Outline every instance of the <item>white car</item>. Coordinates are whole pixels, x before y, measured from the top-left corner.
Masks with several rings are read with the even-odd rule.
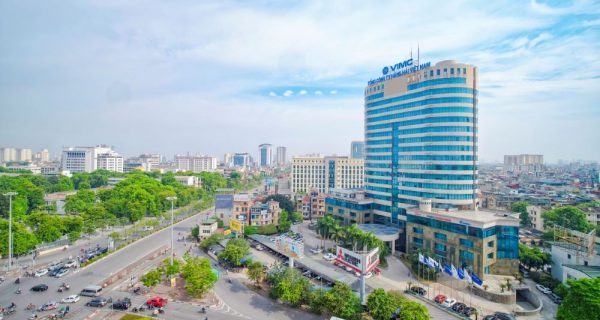
[[[69,271],[69,269],[67,268],[62,268],[64,269],[60,269],[54,276],[58,278],[65,276]]]
[[[547,294],[551,293],[551,290],[548,288],[542,285],[538,284],[537,283],[536,287],[538,290],[545,294]]]
[[[367,279],[372,277],[373,275],[373,273],[371,272],[369,272],[365,274],[365,278],[367,278]]]
[[[335,259],[335,255],[331,253],[328,253],[324,255],[323,258],[327,261],[331,261]]]
[[[77,266],[77,261],[73,260],[69,260],[71,261],[67,261],[64,265],[64,267],[69,268],[73,268]]]
[[[345,269],[347,272],[354,272],[352,268],[346,266]]]
[[[79,301],[80,299],[79,295],[71,295],[67,297],[62,299],[61,302],[64,303],[75,303]]]
[[[323,250],[321,248],[317,247],[315,248],[310,249],[310,253],[311,252],[314,254],[318,254],[322,252]]]
[[[450,308],[455,304],[456,304],[457,300],[455,299],[449,298],[443,302],[442,305],[443,306]]]
[[[35,272],[34,276],[37,277],[41,277],[47,274],[48,274],[49,270],[44,268],[45,269],[40,269]]]

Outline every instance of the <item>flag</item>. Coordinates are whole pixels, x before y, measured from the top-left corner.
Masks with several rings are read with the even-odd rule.
[[[465,279],[468,283],[472,283],[472,279],[470,275],[468,270],[465,270],[464,274],[465,278]]]
[[[445,271],[448,275],[452,276],[452,272],[450,266],[448,264],[444,264],[444,273]]]
[[[418,256],[419,262],[424,264],[426,263],[425,261],[425,257],[421,254],[419,252],[419,258]]]
[[[474,283],[480,286],[484,283],[483,282],[475,273],[472,273],[471,276],[473,283]]]
[[[452,264],[451,266],[451,270],[452,276],[458,279],[458,274],[456,269]]]
[[[465,278],[464,272],[463,268],[458,268],[458,276],[461,280]]]
[[[437,261],[436,261],[432,258],[427,258],[427,262],[428,266],[435,269],[438,264]]]

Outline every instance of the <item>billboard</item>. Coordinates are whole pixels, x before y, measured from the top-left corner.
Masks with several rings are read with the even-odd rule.
[[[216,195],[215,196],[215,209],[229,209],[233,208],[233,195],[231,194],[218,194]]]
[[[295,258],[300,258],[304,256],[304,244],[302,240],[296,240],[287,236],[278,236],[275,241],[276,247],[279,251],[284,253],[287,256]]]
[[[379,263],[379,248],[376,248],[367,253],[357,253],[351,250],[338,246],[336,248],[336,262],[340,263],[351,268],[355,271],[361,273],[367,273],[373,270]]]
[[[230,219],[229,221],[229,225],[230,229],[240,234],[242,233],[242,225],[240,221],[235,219]]]

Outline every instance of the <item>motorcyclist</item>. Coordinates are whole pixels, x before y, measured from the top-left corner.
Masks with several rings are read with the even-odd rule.
[[[19,284],[21,282],[20,277],[17,277],[17,279],[15,281],[16,284]]]

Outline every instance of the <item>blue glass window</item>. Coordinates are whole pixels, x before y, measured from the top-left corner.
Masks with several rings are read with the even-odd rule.
[[[435,250],[438,251],[442,252],[446,252],[446,247],[447,249],[446,245],[439,243],[435,243]]]
[[[450,68],[450,74],[453,75],[454,75],[454,68]]]
[[[446,241],[447,239],[447,235],[442,233],[437,233],[436,231],[435,236],[436,239]]]
[[[474,256],[475,255],[471,252],[464,250],[460,250],[460,257],[469,260],[473,260]]]
[[[440,74],[440,69],[437,69],[436,71],[436,75],[439,76]]]
[[[429,89],[418,92],[410,93],[395,97],[375,102],[367,103],[365,107],[370,108],[380,106],[396,102],[414,99],[426,96],[438,95],[443,94],[473,94],[473,89],[465,87],[446,87],[444,88],[439,88]]]
[[[414,244],[421,246],[423,243],[423,239],[415,237],[413,237],[413,240]]]
[[[460,242],[460,245],[470,248],[473,248],[473,242],[469,240],[461,238],[459,242]]]
[[[423,234],[423,228],[413,227],[413,232],[417,234]]]

